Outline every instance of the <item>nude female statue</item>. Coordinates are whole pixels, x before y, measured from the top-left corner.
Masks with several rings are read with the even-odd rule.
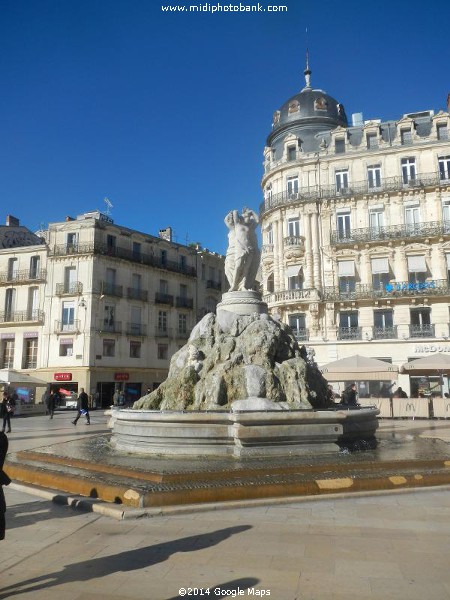
[[[225,223],[230,230],[228,235],[229,241],[225,262],[225,270],[226,276],[230,285],[230,291],[252,290],[254,285],[257,272],[260,260],[260,255],[256,233],[256,228],[259,222],[257,214],[253,211],[245,207],[240,216],[237,210],[230,211],[225,218]]]

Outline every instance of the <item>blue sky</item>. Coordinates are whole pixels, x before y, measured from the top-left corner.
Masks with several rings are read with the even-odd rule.
[[[322,88],[345,105],[347,115],[362,111],[365,118],[399,118],[403,113],[432,108],[444,108],[450,87],[448,25],[450,18],[450,2],[441,0],[421,5],[402,0],[373,3],[350,1],[279,0],[289,10],[277,13],[197,12],[174,13],[161,11],[164,0],[0,0],[0,221],[10,212],[31,229],[103,206],[104,196],[113,202],[112,216],[117,223],[156,235],[159,229],[171,225],[179,243],[198,241],[214,251],[225,252],[227,232],[222,219],[229,210],[247,205],[257,209],[261,200],[262,151],[271,126],[271,113],[304,86],[305,30],[307,26],[313,86]]]

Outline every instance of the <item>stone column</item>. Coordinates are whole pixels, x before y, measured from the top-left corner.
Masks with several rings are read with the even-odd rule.
[[[313,289],[313,260],[312,253],[311,230],[310,215],[307,211],[304,214],[304,222],[305,244],[305,289]]]
[[[278,280],[278,284],[276,288],[277,291],[284,291],[286,287],[284,272],[285,267],[284,266],[285,260],[284,253],[283,228],[283,211],[280,211],[278,221],[277,219],[277,224],[276,243],[278,248],[277,253],[277,257],[278,259],[275,267],[277,271],[275,276]]]
[[[320,291],[322,290],[321,266],[320,245],[320,235],[319,226],[320,226],[317,212],[316,211],[312,213],[311,218],[312,222],[311,227],[312,244],[313,256],[313,284],[314,288]]]
[[[395,281],[398,282],[408,281],[408,272],[407,261],[404,247],[397,247],[395,251]]]
[[[371,264],[370,257],[366,248],[365,247],[362,251],[361,249],[360,258],[359,271],[361,283],[370,285],[372,283],[371,272]]]

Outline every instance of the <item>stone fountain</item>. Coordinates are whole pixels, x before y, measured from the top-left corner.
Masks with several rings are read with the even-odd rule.
[[[312,354],[298,344],[290,328],[269,316],[267,307],[254,287],[260,259],[256,233],[258,218],[254,211],[244,207],[241,214],[235,209],[226,216],[225,222],[229,230],[225,269],[230,288],[222,297],[215,314],[207,314],[193,329],[186,345],[172,357],[168,376],[158,389],[136,401],[132,409],[113,409],[111,418],[112,434],[111,442],[115,450],[148,455],[262,457],[338,452],[341,444],[358,440],[373,440],[377,425],[378,409],[340,410],[327,396],[327,383],[314,361]]]

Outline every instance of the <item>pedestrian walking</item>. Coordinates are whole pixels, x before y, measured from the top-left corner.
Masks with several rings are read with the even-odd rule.
[[[6,433],[11,433],[11,417],[14,412],[14,408],[11,399],[5,391],[3,393],[2,401],[0,405],[0,417],[3,421],[2,433],[3,431],[4,433],[7,426]]]
[[[60,397],[57,391],[55,389],[50,395],[48,399],[48,405],[47,403],[48,412],[49,416],[50,414],[50,419],[53,419],[54,414],[55,410],[59,403]]]
[[[85,393],[84,388],[81,387],[77,402],[77,407],[78,413],[76,418],[71,423],[76,426],[79,419],[83,414],[86,418],[86,424],[90,425],[89,403],[89,399],[87,393]]]
[[[0,432],[0,540],[5,539],[5,519],[6,505],[5,498],[3,490],[3,486],[9,485],[11,481],[7,474],[3,470],[3,466],[8,448],[8,438],[4,432]]]

